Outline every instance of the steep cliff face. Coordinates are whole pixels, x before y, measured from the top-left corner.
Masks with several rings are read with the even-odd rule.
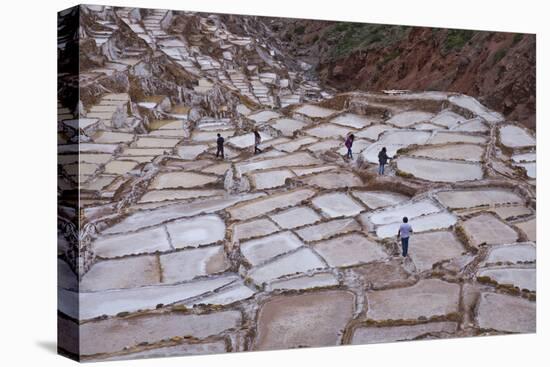
[[[371,24],[329,22],[321,21],[284,20],[267,20],[273,29],[278,31],[282,39],[293,53],[316,65],[316,70],[322,82],[343,91],[395,89],[432,90],[459,92],[478,97],[484,103],[505,115],[507,119],[519,122],[531,128],[535,129],[536,62],[535,35],[509,33],[377,25]]]

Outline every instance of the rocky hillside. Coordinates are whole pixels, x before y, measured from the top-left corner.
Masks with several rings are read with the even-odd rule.
[[[263,20],[275,31],[294,54],[315,65],[315,69],[323,83],[343,91],[399,89],[449,91],[463,93],[477,97],[488,106],[503,113],[507,119],[519,122],[531,128],[535,129],[536,64],[535,35],[509,33],[367,24],[271,18]]]

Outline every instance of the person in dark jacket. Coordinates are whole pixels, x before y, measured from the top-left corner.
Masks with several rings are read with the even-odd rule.
[[[352,159],[353,159],[352,152],[352,147],[354,140],[354,135],[352,134],[350,134],[346,140],[345,143],[345,145],[347,149],[347,158]]]
[[[221,158],[224,159],[224,138],[218,132],[217,137],[217,148],[216,157],[218,157],[221,153]]]
[[[254,136],[255,140],[254,147],[254,154],[263,152],[259,149],[259,145],[261,144],[261,137],[259,132],[257,131],[259,130],[254,130]]]
[[[379,153],[378,155],[379,163],[379,169],[378,171],[379,175],[384,175],[384,168],[390,158],[390,156],[389,158],[386,151],[386,147],[383,147]]]

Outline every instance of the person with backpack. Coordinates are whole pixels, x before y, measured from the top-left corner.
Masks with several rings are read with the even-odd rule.
[[[413,232],[412,226],[408,223],[408,219],[407,217],[403,217],[403,222],[400,226],[398,231],[397,238],[401,240],[402,250],[402,256],[406,258],[408,254],[408,250],[410,234]]]
[[[346,140],[345,141],[345,145],[347,149],[347,152],[346,157],[350,159],[353,159],[352,151],[352,147],[354,140],[354,134],[350,134]]]
[[[219,132],[217,135],[217,148],[216,157],[218,157],[221,153],[221,158],[224,159],[224,139]]]
[[[261,136],[257,129],[255,130],[254,131],[254,136],[255,140],[254,149],[254,154],[263,152],[259,149],[259,145],[261,144]]]
[[[378,171],[379,175],[384,175],[384,169],[387,162],[390,158],[390,156],[389,158],[386,151],[386,147],[383,147],[379,153],[378,154],[379,165],[379,169]]]

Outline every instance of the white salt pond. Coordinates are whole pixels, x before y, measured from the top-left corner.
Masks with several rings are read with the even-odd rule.
[[[321,240],[338,234],[342,234],[354,231],[358,231],[362,228],[354,218],[344,218],[342,219],[338,219],[332,220],[318,224],[308,226],[294,231],[296,232],[301,239],[308,242]]]
[[[372,241],[361,235],[357,234],[350,234],[333,239],[319,242],[314,245],[314,250],[320,254],[331,267],[344,267],[381,260],[387,258],[388,256],[381,246],[377,243]]]
[[[297,236],[290,232],[282,232],[250,241],[242,242],[240,246],[241,252],[250,264],[254,266],[261,264],[274,257],[296,249],[304,245]]]
[[[399,157],[396,162],[398,170],[411,174],[415,177],[425,180],[436,182],[453,182],[479,180],[483,178],[483,171],[480,165],[468,163],[463,163],[455,161],[444,161],[405,157]]]
[[[313,251],[308,248],[302,248],[287,255],[282,256],[262,266],[252,268],[248,275],[256,284],[260,285],[265,282],[279,278],[286,275],[297,273],[304,273],[310,270],[316,269],[325,268],[326,266]]]
[[[176,248],[197,247],[197,246],[209,244],[221,241],[225,238],[225,224],[223,220],[216,215],[206,215],[188,219],[184,219],[169,223],[166,225],[167,231],[170,236],[172,246]]]
[[[294,119],[284,118],[274,120],[276,121],[270,125],[275,129],[280,131],[283,135],[288,136],[292,136],[295,131],[300,130],[306,126],[305,122]]]
[[[397,222],[401,222],[403,217],[408,217],[409,219],[429,214],[440,212],[442,210],[431,200],[425,199],[420,201],[407,203],[390,208],[385,209],[374,213],[369,216],[369,220],[374,224],[379,225]]]
[[[317,222],[322,218],[311,208],[304,206],[289,209],[270,216],[271,219],[278,224],[281,228],[288,229],[299,227]]]
[[[372,209],[376,209],[384,207],[391,206],[401,203],[410,199],[406,196],[398,193],[382,191],[353,191],[352,194],[357,198],[363,202],[368,208]]]
[[[96,255],[102,257],[114,257],[132,254],[151,253],[157,251],[166,251],[171,248],[164,228],[154,228],[137,232],[125,234],[109,236],[101,236],[92,243],[92,247]]]
[[[130,171],[134,169],[138,164],[137,162],[133,161],[114,160],[106,164],[104,169],[104,173],[109,174],[123,175]]]
[[[410,153],[411,156],[420,157],[424,157],[443,160],[459,160],[473,162],[480,162],[485,150],[482,146],[470,144],[458,144],[456,145],[451,145],[439,147],[417,149]]]
[[[239,222],[234,225],[233,230],[233,241],[239,241],[250,238],[261,236],[265,236],[275,232],[279,232],[279,228],[271,221],[267,219],[259,219],[246,222]]]
[[[168,284],[190,280],[196,277],[214,274],[225,270],[229,267],[229,263],[226,257],[222,246],[210,246],[207,247],[192,249],[165,254],[159,256],[160,266],[162,270],[162,277],[163,283]]]
[[[182,188],[188,188],[206,185],[218,181],[217,177],[206,175],[190,172],[179,171],[177,172],[167,172],[161,173],[156,176],[152,182],[150,187],[153,189]]]
[[[337,192],[322,195],[317,197],[312,200],[313,205],[322,211],[327,217],[334,218],[342,216],[355,216],[365,209],[364,208],[344,193]]]
[[[304,152],[299,152],[272,158],[267,158],[250,162],[244,162],[236,164],[241,173],[247,173],[256,170],[265,170],[283,167],[304,166],[309,166],[323,163],[322,161]]]
[[[333,124],[322,124],[304,131],[308,134],[320,138],[332,138],[336,136],[345,137],[350,133],[354,132],[355,130],[351,128]]]
[[[192,199],[195,198],[213,196],[220,196],[225,194],[225,190],[183,190],[179,190],[166,189],[162,190],[155,190],[149,191],[142,196],[138,202],[141,203],[156,202],[178,200]]]
[[[298,189],[300,190],[291,191],[269,196],[265,198],[261,198],[250,202],[239,204],[227,210],[232,217],[238,220],[244,220],[259,216],[270,212],[276,209],[294,206],[305,200],[311,198],[315,193],[314,191],[307,189]]]
[[[255,143],[254,133],[253,132],[242,135],[232,137],[227,140],[228,144],[229,144],[239,149],[243,149],[247,148],[252,147]],[[264,142],[271,140],[273,137],[264,132],[260,131],[261,141]]]
[[[414,232],[416,233],[440,229],[446,229],[454,225],[457,220],[455,216],[449,213],[442,212],[440,213],[430,214],[409,220],[409,223],[412,227]],[[382,238],[395,237],[397,234],[401,223],[398,222],[380,226],[376,228],[376,233],[377,237]]]
[[[517,194],[510,190],[496,188],[494,189],[464,190],[442,191],[436,194],[436,196],[441,203],[446,206],[453,209],[470,208],[487,205],[492,206],[502,204],[519,204],[525,201]]]
[[[497,112],[491,111],[474,98],[469,96],[462,95],[449,96],[449,101],[454,104],[467,110],[481,117],[490,123],[496,123],[502,121],[503,117]]]
[[[336,110],[329,109],[313,105],[311,105],[307,104],[300,107],[293,112],[298,113],[306,116],[312,118],[324,118],[329,116],[337,112]]]
[[[135,148],[173,148],[181,139],[175,138],[162,138],[142,136],[137,139],[135,143]]]
[[[487,144],[487,138],[483,136],[475,135],[471,135],[454,132],[439,131],[436,132],[434,137],[429,140],[428,144],[439,144],[460,143],[483,144]]]
[[[361,129],[367,127],[375,121],[367,117],[350,113],[346,113],[333,118],[330,122],[332,123],[357,129]]]
[[[388,120],[386,122],[390,124],[394,125],[398,127],[408,127],[417,123],[430,121],[434,115],[431,113],[419,111],[406,111],[408,112],[403,112],[396,115],[392,117]]]
[[[333,274],[329,273],[319,273],[309,276],[301,276],[289,279],[284,279],[272,282],[269,284],[268,289],[273,290],[296,290],[316,288],[325,287],[335,286],[339,284],[338,280]]]
[[[209,147],[208,145],[184,145],[186,146],[181,146],[177,148],[177,153],[182,159],[189,160],[193,160],[200,154],[205,152]]]
[[[443,126],[450,129],[458,125],[466,120],[464,117],[452,111],[448,110],[444,110],[439,113],[430,120],[430,122],[439,125]]]
[[[270,120],[275,118],[280,117],[280,114],[274,111],[268,110],[264,111],[256,112],[247,116],[247,118],[251,119],[257,123],[264,123]]]

